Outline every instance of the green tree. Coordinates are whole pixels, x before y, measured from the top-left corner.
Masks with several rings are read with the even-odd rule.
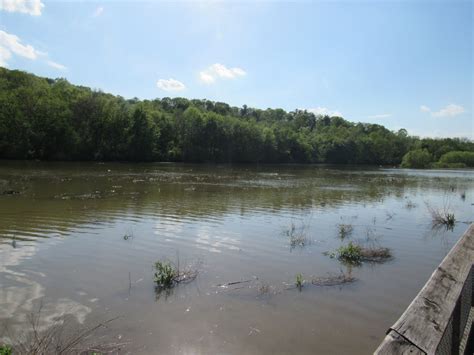
[[[416,149],[411,151],[410,151],[404,156],[402,160],[401,167],[406,168],[421,168],[421,169],[430,167],[433,161],[433,157],[431,153],[426,149]]]

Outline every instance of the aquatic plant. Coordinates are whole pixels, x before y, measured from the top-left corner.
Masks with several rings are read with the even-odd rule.
[[[410,209],[415,208],[417,206],[416,203],[412,202],[414,201],[408,200],[407,201],[405,205],[405,208]]]
[[[355,243],[349,242],[349,244],[338,248],[335,253],[330,254],[331,257],[337,256],[338,259],[349,264],[359,264],[364,261],[369,262],[381,262],[388,259],[392,257],[390,249],[382,247],[373,246],[365,247]]]
[[[302,287],[303,287],[304,283],[303,275],[300,273],[299,272],[296,276],[295,284],[297,288],[301,291]]]
[[[351,242],[349,242],[349,244],[345,246],[342,246],[337,249],[337,253],[338,259],[351,263],[358,263],[361,261],[362,255],[362,250],[360,246],[355,244]]]
[[[443,208],[434,208],[427,204],[428,209],[431,215],[433,227],[438,227],[443,225],[448,229],[453,229],[454,226],[456,221],[454,213],[452,213],[449,209],[449,207],[445,204]]]
[[[353,226],[350,224],[339,224],[338,227],[339,238],[343,239],[351,235],[353,231]]]
[[[155,269],[154,280],[157,285],[161,287],[171,287],[178,274],[177,270],[168,262],[157,261],[155,264]]]
[[[179,257],[178,259],[177,266],[168,261],[156,261],[155,266],[154,281],[159,289],[168,289],[180,283],[193,281],[197,277],[198,271],[192,268],[188,268],[181,270],[179,266]]]
[[[5,345],[0,345],[0,355],[12,355],[12,349],[9,345],[3,344]]]
[[[288,228],[284,230],[284,234],[289,238],[290,248],[294,248],[298,246],[303,247],[310,244],[310,239],[308,236],[309,223],[302,222],[298,227],[292,222]]]
[[[259,295],[262,295],[269,294],[271,290],[271,286],[267,283],[261,283],[259,287],[258,286],[258,291]]]

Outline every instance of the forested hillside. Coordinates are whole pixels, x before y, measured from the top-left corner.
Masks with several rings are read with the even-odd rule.
[[[287,112],[281,109],[256,109],[248,107],[232,107],[225,103],[181,98],[166,98],[151,100],[127,99],[69,83],[64,79],[47,79],[20,71],[0,68],[0,158],[10,159],[167,161],[243,163],[324,163],[398,165],[403,162],[407,167],[452,166],[471,166],[474,153],[474,143],[468,140],[452,139],[421,139],[409,136],[404,129],[393,132],[380,125],[363,123],[351,123],[340,117],[316,116],[309,112],[298,110]]]

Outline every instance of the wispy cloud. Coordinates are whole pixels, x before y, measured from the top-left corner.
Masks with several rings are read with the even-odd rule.
[[[50,67],[63,71],[67,70],[67,67],[59,63],[49,60],[46,62]]]
[[[241,68],[237,67],[229,68],[224,65],[219,63],[215,63],[199,73],[199,77],[202,82],[206,84],[210,84],[214,83],[218,79],[235,79],[246,75],[246,71]]]
[[[0,0],[0,10],[11,12],[16,12],[28,14],[34,16],[40,16],[42,12],[44,5],[41,0]]]
[[[8,61],[12,56],[14,54],[27,59],[34,60],[43,53],[38,51],[31,45],[22,44],[20,38],[15,35],[5,32],[0,30],[0,66],[8,66]]]
[[[185,89],[186,87],[183,83],[175,79],[169,78],[171,79],[159,79],[157,82],[157,87],[165,91],[181,91]]]
[[[104,11],[104,7],[102,6],[100,6],[96,8],[92,15],[92,17],[98,17],[102,15]]]
[[[373,115],[367,117],[370,119],[381,119],[391,117],[391,114],[377,114]]]
[[[306,109],[307,111],[312,113],[316,115],[329,116],[342,116],[342,113],[336,110],[332,110],[328,108],[324,107],[316,107],[314,108],[310,108]]]
[[[66,66],[48,59],[48,53],[43,52],[36,49],[31,45],[22,43],[22,40],[17,36],[0,30],[0,66],[7,67],[9,60],[13,58],[13,54],[14,55],[31,60],[35,60],[41,57],[45,60],[45,63],[49,66],[59,70],[67,70]]]
[[[459,115],[465,112],[465,108],[461,106],[456,104],[450,104],[442,108],[438,111],[433,111],[428,107],[424,105],[420,105],[420,111],[430,113],[432,117],[454,117]]]

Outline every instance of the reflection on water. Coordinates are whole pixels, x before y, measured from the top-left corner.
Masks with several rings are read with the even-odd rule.
[[[13,333],[24,327],[28,315],[42,305],[42,328],[51,327],[68,314],[81,324],[99,315],[122,316],[108,335],[131,342],[133,353],[349,353],[369,353],[377,346],[387,328],[397,319],[473,218],[474,174],[470,171],[418,171],[387,169],[341,168],[326,166],[203,166],[172,164],[127,164],[2,162],[0,168],[0,202],[0,329],[9,328]],[[155,297],[152,266],[157,259],[175,260],[178,254],[182,265],[200,261],[199,276],[194,282],[179,286],[164,296]],[[323,255],[350,241],[370,241],[391,249],[394,258],[384,264],[367,264],[348,270],[337,260]],[[340,274],[341,269],[358,280],[343,285],[324,287],[307,284],[300,293],[294,289],[295,275],[300,274],[307,280]],[[449,206],[458,221],[453,230],[432,230],[428,206]],[[286,231],[293,225],[305,232],[305,242],[294,248]],[[344,239],[340,239],[339,224],[351,225],[352,233]],[[249,280],[229,289],[217,285]]]

